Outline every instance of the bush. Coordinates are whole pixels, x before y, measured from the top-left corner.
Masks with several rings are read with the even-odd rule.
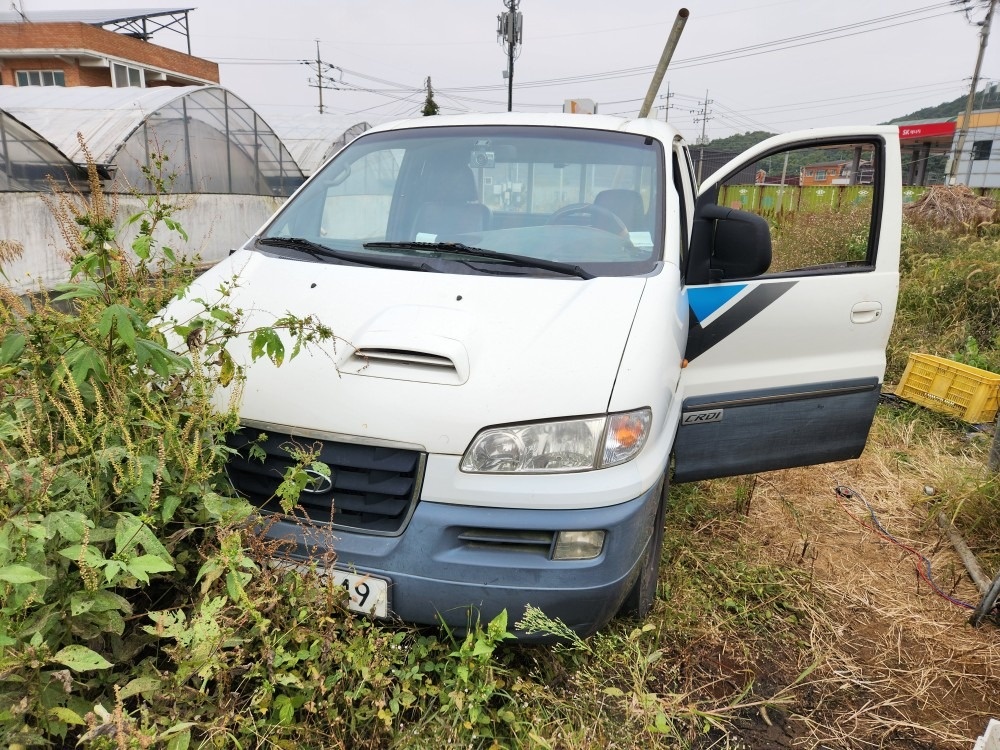
[[[165,196],[170,181],[149,173],[160,192],[125,223],[137,236],[128,249],[120,245],[115,204],[107,199],[92,164],[89,196],[55,190],[47,202],[59,222],[71,278],[50,294],[18,295],[0,285],[0,562],[0,741],[6,746],[47,744],[55,738],[93,737],[105,707],[121,709],[122,700],[156,688],[150,669],[164,633],[150,632],[148,614],[159,610],[158,625],[191,610],[205,613],[215,600],[193,587],[209,566],[223,564],[228,595],[238,598],[252,566],[242,554],[242,527],[252,509],[230,496],[221,471],[227,455],[222,437],[236,426],[235,402],[220,410],[212,402],[217,382],[239,385],[241,374],[225,351],[233,336],[249,335],[259,353],[280,361],[284,348],[278,331],[293,332],[298,346],[330,339],[332,332],[307,320],[283,319],[268,328],[241,332],[239,314],[222,306],[202,305],[194,318],[173,326],[157,320],[158,311],[194,277],[195,267],[158,238],[187,239]],[[20,249],[4,242],[2,261],[10,261]]]
[[[905,225],[900,269],[901,283],[896,321],[888,352],[888,379],[898,379],[901,375],[909,352],[921,352],[968,361],[974,358],[975,366],[1000,371],[1000,238],[992,236],[959,235],[943,230],[921,226]]]

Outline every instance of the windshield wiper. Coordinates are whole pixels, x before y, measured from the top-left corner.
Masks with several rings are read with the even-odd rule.
[[[566,275],[572,275],[584,279],[591,279],[596,277],[576,264],[553,261],[469,246],[462,243],[450,242],[384,241],[386,242],[365,242],[363,247],[367,249],[396,249],[424,251],[442,251],[470,257],[480,257],[507,261],[517,265],[552,271]]]
[[[354,253],[337,250],[301,237],[266,237],[257,240],[257,244],[266,246],[286,248],[301,251],[317,259],[334,259],[360,265],[401,270],[434,270],[421,266],[414,267],[411,263],[395,263],[387,262],[383,259],[375,259]]]

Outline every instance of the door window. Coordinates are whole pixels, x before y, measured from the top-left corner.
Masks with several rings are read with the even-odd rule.
[[[716,198],[717,205],[752,213],[766,220],[770,230],[772,250],[770,262],[764,274],[849,272],[874,268],[874,240],[878,219],[875,196],[881,181],[880,144],[865,142],[838,142],[771,153],[745,166],[720,184]]]

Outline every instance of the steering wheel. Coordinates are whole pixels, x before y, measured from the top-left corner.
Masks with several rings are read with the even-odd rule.
[[[588,226],[624,237],[628,237],[628,229],[622,220],[611,210],[594,204],[582,203],[568,205],[557,210],[548,218],[547,225],[564,224]]]

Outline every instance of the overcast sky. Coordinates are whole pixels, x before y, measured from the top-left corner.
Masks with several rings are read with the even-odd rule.
[[[709,100],[706,135],[712,138],[759,128],[777,132],[829,125],[878,123],[967,93],[979,45],[979,25],[985,16],[984,0],[972,0],[972,22],[953,1],[935,0],[690,0],[685,4],[654,0],[521,0],[525,37],[514,67],[514,110],[535,112],[559,111],[565,98],[595,99],[601,113],[636,115],[678,10],[686,6],[691,13],[659,96],[671,91],[669,118],[693,141],[701,132],[700,109],[707,92]],[[374,123],[420,114],[425,78],[430,75],[441,113],[506,110],[506,57],[496,38],[496,16],[505,10],[502,0],[193,0],[190,18],[192,53],[218,62],[222,84],[265,114],[277,106],[289,112],[317,112],[316,65],[316,39],[334,90],[324,90],[324,105],[333,116]],[[982,80],[1000,80],[1000,27],[995,32],[983,66]],[[24,12],[71,8],[82,0],[23,0]],[[161,30],[154,43],[184,49],[183,38]],[[90,8],[138,8],[142,3],[95,0]],[[171,7],[159,0],[149,7]]]

